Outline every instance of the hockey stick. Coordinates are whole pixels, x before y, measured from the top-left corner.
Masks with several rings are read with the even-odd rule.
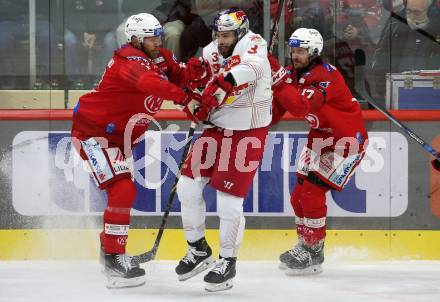
[[[176,192],[176,188],[178,181],[180,177],[180,171],[182,166],[185,161],[191,146],[195,130],[197,126],[196,122],[192,122],[189,130],[186,145],[185,145],[181,161],[178,168],[178,173],[176,176],[168,198],[166,206],[158,232],[154,243],[152,249],[142,254],[137,255],[132,257],[131,264],[136,265],[150,261],[155,259],[157,252],[167,221],[169,214],[171,210]]]
[[[415,141],[422,146],[424,150],[433,155],[436,158],[431,162],[434,169],[440,172],[440,153],[416,134],[416,133],[399,121],[390,113],[386,110],[374,102],[366,90],[365,85],[364,71],[364,67],[366,60],[364,51],[356,48],[355,55],[355,89],[357,93],[365,99],[370,105],[383,114],[391,121],[401,129],[404,133]]]
[[[271,32],[270,40],[269,41],[269,45],[268,49],[269,53],[272,53],[276,40],[277,40],[279,23],[281,15],[284,5],[284,0],[280,0],[278,3],[276,18],[274,21]]]

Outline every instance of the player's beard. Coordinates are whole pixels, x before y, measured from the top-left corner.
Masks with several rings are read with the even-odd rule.
[[[158,57],[159,53],[159,47],[157,47],[149,49],[143,45],[141,46],[146,55],[151,59],[154,59]]]
[[[218,50],[221,55],[225,58],[227,58],[231,56],[232,54],[236,43],[233,44],[228,46],[223,44],[224,45],[219,44],[218,46]]]
[[[147,54],[150,59],[154,59],[158,57],[159,51],[158,47],[157,49],[147,51]]]
[[[297,70],[306,68],[309,64],[309,60],[308,60],[305,62],[302,61],[297,59],[292,59],[292,65],[293,65],[296,70],[297,68]]]

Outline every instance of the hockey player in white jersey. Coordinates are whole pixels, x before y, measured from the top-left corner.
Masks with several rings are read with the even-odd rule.
[[[243,201],[247,195],[254,176],[263,155],[265,142],[272,116],[271,70],[267,55],[267,43],[261,36],[250,31],[248,18],[242,10],[231,8],[218,14],[214,20],[213,31],[216,39],[203,49],[203,60],[208,63],[212,76],[202,95],[200,108],[195,114],[195,120],[201,120],[212,126],[204,130],[200,138],[196,140],[191,151],[182,168],[182,175],[177,185],[177,191],[181,206],[182,221],[188,246],[187,254],[181,260],[176,268],[179,280],[186,280],[212,266],[211,270],[204,277],[207,291],[217,291],[231,288],[236,272],[236,262],[238,250],[243,238],[245,219],[243,212]],[[214,263],[211,249],[205,239],[205,222],[206,210],[203,191],[207,183],[216,190],[217,210],[220,220],[219,232],[220,238],[219,260]]]

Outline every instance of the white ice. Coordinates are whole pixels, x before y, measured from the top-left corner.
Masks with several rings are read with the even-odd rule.
[[[306,302],[341,302],[345,301],[362,302],[384,302],[399,301],[416,302],[440,302],[440,261],[399,261],[356,263],[326,263],[322,275],[303,277],[289,277],[279,270],[276,262],[239,262],[233,288],[229,291],[210,293],[204,291],[203,273],[185,282],[178,282],[174,270],[176,262],[160,261],[150,263],[145,266],[148,275],[146,285],[138,288],[111,290],[105,289],[104,278],[97,263],[88,261],[65,262],[61,261],[0,261],[0,302],[56,302],[81,301],[110,302],[121,301],[125,302],[176,301],[225,301],[273,302],[277,301]]]

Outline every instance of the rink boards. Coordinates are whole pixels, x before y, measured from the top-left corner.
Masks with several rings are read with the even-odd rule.
[[[326,241],[326,258],[332,260],[350,261],[399,259],[404,260],[440,260],[440,231],[416,231],[402,230],[398,231],[366,230],[328,230]],[[98,239],[99,229],[89,230],[80,229],[70,230],[47,230],[34,229],[30,230],[0,230],[0,260],[33,260],[97,259],[99,243]],[[244,241],[239,254],[241,260],[277,260],[280,253],[291,248],[296,241],[296,234],[291,230],[245,230]],[[187,246],[184,237],[183,231],[178,229],[167,229],[164,233],[157,256],[157,260],[177,260],[185,255]],[[143,230],[129,230],[128,253],[139,254],[151,249],[157,232],[156,228]],[[207,239],[213,250],[214,255],[218,255],[218,230],[207,230]]]
[[[326,246],[329,257],[343,257],[355,260],[370,259],[440,259],[440,214],[439,177],[430,170],[428,157],[401,134],[374,122],[374,131],[370,131],[371,143],[365,160],[342,194],[334,191],[328,193],[328,232]],[[97,190],[69,144],[68,131],[31,131],[24,129],[11,135],[10,152],[2,152],[1,174],[3,196],[0,226],[0,259],[88,259],[97,257],[97,236],[102,212],[105,206],[105,196]],[[296,240],[293,228],[292,212],[289,200],[290,192],[294,184],[297,159],[305,142],[305,132],[270,132],[264,157],[244,206],[247,223],[245,238],[239,257],[250,260],[276,260],[280,252],[290,247]],[[181,155],[185,132],[151,132],[134,152],[135,179],[138,191],[129,242],[129,252],[140,254],[152,246]],[[181,229],[179,201],[175,201],[157,259],[177,259],[185,253],[185,243]],[[208,188],[206,192],[208,239],[217,254],[218,240],[215,193]],[[424,126],[426,138],[431,136],[432,144],[440,146],[440,139]],[[13,171],[6,177],[7,170]]]

